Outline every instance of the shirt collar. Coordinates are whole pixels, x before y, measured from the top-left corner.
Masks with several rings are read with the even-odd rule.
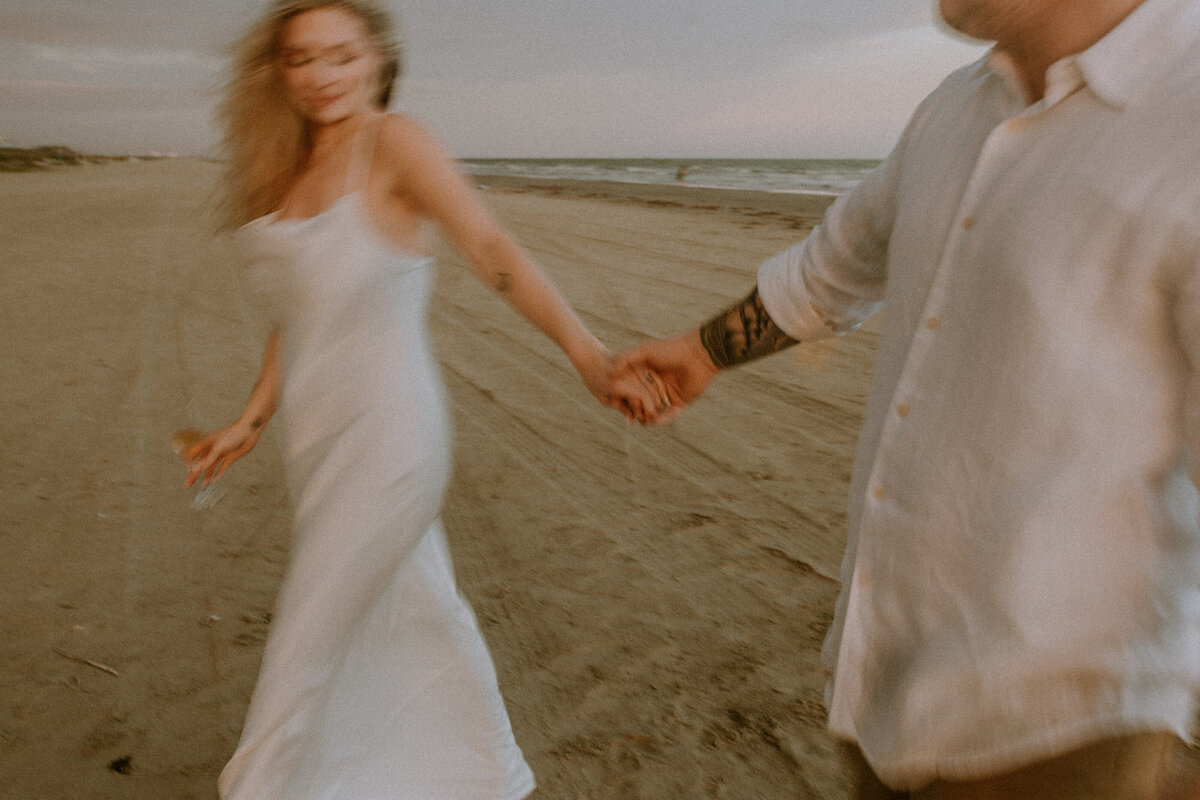
[[[1200,3],[1196,0],[1146,0],[1103,38],[1086,51],[1063,58],[1050,67],[1047,76],[1048,96],[1056,83],[1065,93],[1068,84],[1081,80],[1101,101],[1118,109],[1122,108],[1148,86],[1200,36]],[[994,48],[980,64],[980,72],[990,72],[1000,79],[1014,98],[1024,97],[1023,85],[1008,55]]]
[[[1000,81],[1012,104],[1011,113],[1034,114],[1055,105],[1085,84],[1085,77],[1075,56],[1068,56],[1052,64],[1047,71],[1044,95],[1040,100],[1031,104],[1023,78],[1013,60],[1006,52],[993,48],[980,69]]]
[[[1195,0],[1146,0],[1113,30],[1089,49],[1073,57],[1076,61],[1088,88],[1102,101],[1118,109],[1122,108],[1144,91],[1194,43],[1200,31],[1200,3]]]
[[[1011,58],[1004,52],[993,47],[979,64],[977,75],[981,77],[989,74],[1000,80],[1007,93],[1014,99],[1021,99],[1025,96],[1021,79]]]

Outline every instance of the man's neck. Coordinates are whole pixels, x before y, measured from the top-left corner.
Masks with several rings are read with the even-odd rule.
[[[1082,52],[1098,42],[1145,0],[1052,0],[1044,4],[1044,9],[1027,28],[1016,32],[1007,40],[997,41],[997,48],[1011,58],[1023,82],[1030,102],[1036,102],[1044,96],[1046,85],[1046,72],[1052,64],[1065,57]]]

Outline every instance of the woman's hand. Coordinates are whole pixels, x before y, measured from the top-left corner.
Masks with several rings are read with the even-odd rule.
[[[655,422],[671,408],[667,389],[649,369],[638,371],[620,363],[616,357],[600,344],[574,363],[586,387],[601,403],[621,411],[630,422],[636,421],[646,425]]]
[[[262,424],[255,425],[253,421],[238,420],[231,426],[208,434],[184,454],[184,460],[188,467],[189,473],[184,485],[189,488],[199,479],[206,486],[221,477],[233,463],[252,450],[261,436],[263,428]]]
[[[667,396],[667,409],[655,418],[655,422],[668,422],[687,405],[702,394],[719,370],[705,350],[698,333],[694,331],[686,335],[674,338],[647,342],[618,358],[616,368],[628,372],[653,375]]]

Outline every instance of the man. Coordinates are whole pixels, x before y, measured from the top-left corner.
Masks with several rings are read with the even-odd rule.
[[[1200,55],[1200,0],[940,0],[941,17],[963,34],[997,43],[987,58],[952,75],[919,107],[890,157],[857,188],[839,199],[809,239],[762,264],[755,289],[745,300],[684,337],[647,344],[626,357],[625,365],[657,372],[673,391],[676,408],[698,396],[718,371],[800,342],[849,331],[886,303],[875,375],[852,480],[843,587],[823,653],[832,672],[827,695],[831,729],[861,768],[859,797],[1136,798],[1165,796],[1193,720],[1200,677]]]

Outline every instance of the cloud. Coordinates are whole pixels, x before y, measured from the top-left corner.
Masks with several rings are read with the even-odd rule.
[[[459,156],[724,157],[877,157],[885,154],[918,102],[951,70],[978,57],[982,49],[951,40],[928,24],[896,31],[853,36],[790,52],[787,59],[704,80],[651,69],[564,71],[527,80],[488,81],[412,79],[400,94],[400,107],[428,120]]]
[[[0,9],[0,30],[4,38],[24,42],[66,47],[87,46],[110,46],[135,50],[143,46],[170,48],[208,49],[215,53],[220,53],[262,5],[255,0],[157,0],[142,2],[131,0],[58,0],[5,0],[4,7]]]
[[[880,156],[887,151],[918,103],[951,71],[978,58],[984,48],[948,38],[930,24],[911,28],[831,41],[797,54],[791,62],[763,72],[746,82],[723,81],[708,87],[704,114],[693,122],[717,141],[740,139],[750,145],[774,150],[771,155],[787,156],[775,149],[787,142],[799,157]],[[803,146],[807,151],[797,154],[795,148]]]
[[[468,78],[514,81],[536,80],[557,73],[585,73],[617,69],[704,80],[778,63],[792,53],[838,35],[871,33],[930,22],[930,0],[839,0],[838,4],[822,0],[746,0],[734,5],[725,0],[608,0],[602,3],[564,3],[559,0],[529,0],[481,3],[476,0],[406,0],[403,13],[412,59],[428,77],[439,79]]]
[[[118,87],[154,89],[158,87],[172,87],[177,90],[209,89],[219,82],[221,59],[205,53],[181,48],[153,47],[134,49],[103,45],[64,46],[11,41],[0,37],[0,75],[7,76],[0,84],[0,101],[12,111],[14,102],[28,101],[27,94],[19,92],[21,87],[36,82],[65,85],[80,81],[96,92]]]
[[[877,155],[885,149],[916,102],[948,68],[937,44],[931,44],[930,0],[787,0],[651,0],[608,0],[588,3],[542,0],[398,0],[407,35],[409,72],[401,88],[401,107],[430,122],[458,155],[762,156]],[[265,6],[266,0],[4,0],[0,13],[0,103],[7,136],[36,144],[41,137],[99,151],[130,150],[153,132],[164,140],[153,148],[205,152],[215,139],[208,118],[228,45]],[[921,28],[925,40],[903,33]]]
[[[12,101],[4,116],[7,124],[19,113],[45,116],[49,119],[69,113],[76,115],[87,112],[112,111],[130,114],[130,123],[135,125],[137,116],[159,110],[199,109],[213,104],[214,94],[204,89],[181,90],[174,86],[140,84],[135,86],[114,86],[93,81],[33,80],[0,80],[0,95]]]
[[[82,64],[153,69],[157,68],[190,69],[201,71],[211,71],[219,69],[223,64],[223,60],[213,55],[190,50],[160,47],[150,47],[135,49],[93,45],[71,46],[62,46],[38,44],[28,44],[27,51],[32,58],[71,65]]]
[[[85,82],[45,81],[0,81],[0,96],[13,98],[14,102],[6,107],[0,127],[0,135],[17,145],[63,144],[84,152],[107,154],[143,153],[153,151],[176,151],[189,154],[212,153],[217,136],[212,124],[213,96],[199,90],[182,91],[174,87],[114,87]]]

